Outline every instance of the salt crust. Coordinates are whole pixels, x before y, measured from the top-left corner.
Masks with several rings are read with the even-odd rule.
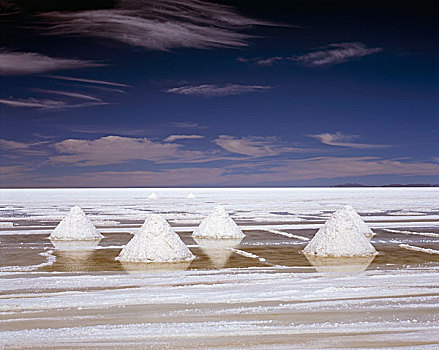
[[[340,257],[369,256],[378,254],[360,229],[357,221],[352,219],[351,211],[344,208],[333,214],[323,227],[319,229],[313,238],[305,248],[303,252],[306,254],[319,256]]]
[[[125,262],[144,262],[148,263],[155,262],[173,262],[192,261],[195,257],[180,238],[175,232],[163,216],[156,214],[149,214],[144,223],[136,234],[122,250],[116,259]]]
[[[51,234],[49,238],[52,240],[99,240],[103,238],[102,234],[98,231],[91,221],[88,218],[82,209],[78,206],[73,206],[64,219],[59,223]]]
[[[198,238],[222,239],[237,238],[242,238],[245,236],[242,231],[225,210],[223,206],[219,206],[214,208],[212,212],[208,215],[194,231],[192,236]]]

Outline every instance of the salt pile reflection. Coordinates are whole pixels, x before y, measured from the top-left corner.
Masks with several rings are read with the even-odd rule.
[[[318,272],[332,274],[343,274],[356,273],[365,271],[375,258],[375,255],[369,256],[345,257],[321,257],[309,254],[305,254],[305,256],[308,260]]]
[[[153,263],[131,262],[124,262],[120,261],[122,267],[128,274],[149,273],[158,273],[176,271],[183,271],[188,269],[192,261],[177,262],[173,263]]]
[[[233,253],[231,249],[237,247],[241,242],[244,238],[230,239],[226,239],[218,240],[214,239],[198,238],[193,237],[195,241],[199,247],[209,258],[215,268],[222,268],[226,266],[228,261],[230,257]]]
[[[95,250],[101,240],[90,240],[89,241],[75,240],[64,241],[60,240],[50,240],[55,248],[56,264],[57,268],[61,271],[87,271],[92,264],[93,256]]]

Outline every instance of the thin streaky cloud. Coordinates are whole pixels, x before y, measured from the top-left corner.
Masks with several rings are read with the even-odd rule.
[[[402,162],[397,160],[372,157],[318,157],[312,158],[293,160],[274,166],[262,161],[254,163],[243,163],[241,159],[232,166],[210,167],[192,165],[154,171],[142,169],[136,169],[128,171],[100,170],[85,171],[81,173],[69,175],[60,175],[56,174],[43,178],[41,183],[59,186],[65,185],[106,187],[119,186],[137,186],[141,187],[150,186],[185,186],[189,185],[204,186],[220,185],[238,186],[259,185],[268,183],[277,184],[287,184],[292,181],[315,179],[331,179],[355,176],[386,175],[414,176],[419,175],[437,175],[439,171],[439,164],[412,161]],[[11,178],[10,183],[16,180],[17,176]],[[256,170],[256,172],[249,172],[249,170]],[[18,167],[17,174],[20,170]]]
[[[208,126],[202,125],[201,125],[198,123],[197,123],[190,121],[184,121],[182,122],[172,122],[170,123],[171,127],[181,129],[206,129],[207,127]]]
[[[279,56],[275,56],[277,57],[272,57],[264,59],[259,59],[255,62],[260,65],[270,66],[277,62],[284,60],[286,58]]]
[[[177,140],[192,139],[201,139],[205,137],[202,135],[171,135],[164,139],[164,141],[168,142],[172,142]]]
[[[274,137],[251,136],[243,137],[237,137],[226,135],[219,135],[213,142],[220,147],[230,152],[254,157],[258,157],[275,156],[284,153],[295,152],[295,148],[284,145],[278,138]]]
[[[74,86],[83,88],[97,90],[109,92],[114,92],[123,94],[127,94],[127,91],[121,89],[109,87],[92,85],[90,84],[74,84]]]
[[[67,76],[51,75],[46,77],[56,79],[62,80],[80,82],[93,84],[104,85],[115,86],[128,88],[132,86],[129,85],[115,82],[100,80],[82,78]]]
[[[0,75],[21,75],[43,73],[52,71],[84,68],[105,66],[105,64],[95,62],[76,59],[68,59],[51,57],[36,53],[30,52],[21,52],[5,50],[0,50]]]
[[[324,133],[320,134],[308,135],[308,136],[317,140],[326,145],[344,147],[360,149],[374,149],[387,148],[391,145],[368,144],[362,143],[349,142],[356,139],[360,136],[357,135],[345,134],[341,132],[337,132],[335,133]]]
[[[369,48],[364,44],[360,42],[351,42],[349,43],[345,43],[331,44],[320,50],[297,56],[289,57],[289,60],[301,62],[306,65],[315,66],[323,66],[339,64],[343,63],[356,58],[360,58],[366,56],[382,51],[382,48]]]
[[[8,99],[0,99],[0,103],[11,107],[34,108],[45,110],[58,110],[74,108],[78,108],[105,105],[109,103],[101,101],[99,102],[90,102],[74,104],[70,104],[64,101],[58,100],[40,99],[34,98],[20,99],[16,99],[12,97]]]
[[[373,48],[367,47],[364,43],[358,42],[349,42],[347,43],[336,43],[327,45],[316,50],[304,54],[291,56],[278,56],[262,58],[246,58],[240,57],[236,60],[243,63],[254,63],[263,66],[271,66],[276,63],[295,62],[312,67],[321,67],[339,64],[347,62],[351,60],[360,58],[374,54],[382,51],[382,48],[377,47]]]
[[[12,140],[0,139],[0,149],[6,150],[13,153],[18,154],[31,156],[35,156],[46,155],[48,154],[47,150],[39,148],[42,146],[46,146],[49,142],[48,141],[34,142],[29,143],[16,141]]]
[[[201,85],[189,85],[167,89],[165,92],[183,95],[187,95],[207,97],[216,97],[236,95],[244,94],[245,93],[258,92],[271,89],[271,86],[257,85],[248,85],[230,84],[222,85],[206,84]]]
[[[50,90],[42,89],[31,89],[34,91],[49,94],[53,94],[57,95],[64,96],[81,99],[93,101],[101,101],[101,99],[97,98],[96,97],[80,93],[73,92],[67,91]]]
[[[126,44],[147,49],[165,51],[177,48],[191,48],[204,49],[218,47],[239,47],[248,46],[247,41],[251,36],[239,32],[253,25],[276,25],[271,23],[245,17],[237,13],[232,7],[199,0],[183,0],[179,1],[165,0],[148,1],[144,0],[120,0],[114,9],[105,9],[70,12],[54,12],[43,14],[44,19],[54,24],[47,32],[54,35],[77,35],[110,39]]]

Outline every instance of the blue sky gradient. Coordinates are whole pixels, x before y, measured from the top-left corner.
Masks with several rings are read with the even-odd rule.
[[[275,186],[328,186],[348,182],[378,185],[393,183],[439,183],[438,53],[437,7],[433,1],[420,1],[407,6],[395,1],[335,2],[330,8],[327,1],[273,1],[269,4],[249,1],[211,2],[194,0],[172,1],[125,0],[104,2],[8,1],[0,4],[4,14],[1,18],[2,47],[0,51],[0,187]]]

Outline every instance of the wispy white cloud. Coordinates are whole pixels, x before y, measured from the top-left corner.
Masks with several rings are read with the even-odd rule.
[[[171,135],[164,139],[164,141],[168,142],[172,142],[177,140],[188,139],[201,139],[205,137],[201,135]]]
[[[4,151],[3,155],[8,156],[7,152],[11,152],[15,154],[28,155],[32,156],[43,155],[47,155],[48,153],[46,149],[40,147],[48,144],[48,141],[32,142],[29,143],[12,140],[0,139],[0,149]]]
[[[0,75],[18,75],[42,73],[51,71],[75,69],[82,68],[103,66],[104,64],[95,62],[76,59],[72,59],[56,58],[42,55],[37,53],[27,52],[17,52],[5,50],[0,50]]]
[[[208,127],[191,121],[184,121],[182,122],[172,122],[170,123],[171,127],[179,129],[205,129]]]
[[[93,96],[75,92],[67,91],[50,90],[44,89],[31,89],[34,91],[49,94],[51,94],[63,96],[75,98],[92,101],[100,101],[102,100]]]
[[[257,59],[255,62],[260,65],[269,66],[273,65],[275,62],[279,62],[285,60],[285,57],[277,56],[268,58],[261,59]]]
[[[226,135],[221,135],[217,138],[213,142],[222,148],[230,152],[255,157],[275,156],[282,153],[295,152],[295,148],[286,146],[275,137],[248,136],[246,137],[237,137]]]
[[[70,163],[79,166],[91,166],[122,163],[134,160],[144,160],[156,162],[189,162],[199,160],[205,158],[205,154],[200,151],[196,151],[184,150],[181,145],[174,143],[167,142],[163,143],[154,141],[147,138],[139,138],[115,136],[106,136],[94,140],[74,139],[68,139],[54,144],[53,146],[57,152],[61,154],[51,157],[50,161],[54,163]]]
[[[313,157],[315,158],[297,159],[293,159],[280,162],[272,160],[257,162],[242,162],[233,166],[245,168],[246,172],[240,176],[238,174],[231,180],[238,181],[248,181],[248,183],[253,184],[272,182],[285,182],[297,180],[324,179],[329,179],[347,177],[354,177],[377,175],[426,176],[439,175],[439,164],[419,161],[391,159],[381,159],[377,157]],[[264,171],[258,173],[258,169],[263,169]],[[252,174],[252,168],[255,172]]]
[[[205,84],[201,85],[190,85],[179,87],[171,88],[164,91],[169,93],[173,93],[183,95],[189,95],[207,97],[218,97],[223,96],[238,95],[246,93],[254,92],[258,92],[271,89],[271,86],[252,85],[248,85],[230,84],[222,85]]]
[[[134,46],[142,47],[153,50],[168,50],[181,47],[189,48],[236,47],[246,46],[246,40],[250,37],[240,31],[252,25],[269,25],[269,23],[245,17],[237,13],[231,7],[199,0],[183,0],[179,1],[165,0],[120,0],[115,9],[108,9],[72,12],[55,12],[44,14],[45,19],[52,21],[54,25],[49,32],[55,35],[72,34],[111,39]]]
[[[36,169],[30,165],[0,165],[0,186],[2,187],[13,186],[22,187],[26,184],[33,184],[31,172]]]
[[[360,149],[374,149],[385,148],[390,147],[390,145],[368,144],[362,143],[358,143],[350,142],[360,137],[356,135],[345,134],[341,132],[337,132],[335,133],[325,133],[312,135],[308,135],[308,136],[316,139],[322,143],[327,145],[334,146],[346,147]]]
[[[77,82],[81,82],[85,83],[101,85],[106,85],[118,87],[132,87],[129,85],[125,84],[116,82],[101,80],[90,79],[77,77],[65,76],[54,75],[50,75],[49,78],[57,79],[61,80]]]
[[[211,185],[217,181],[222,181],[222,175],[225,169],[219,168],[193,167],[183,167],[185,168],[169,169],[161,171],[142,170],[126,171],[90,171],[74,175],[67,175],[50,178],[51,182],[51,186],[78,186],[76,187],[85,186],[97,187],[108,186],[130,186],[149,187],[162,186],[166,183],[166,186],[196,186]],[[38,185],[48,183],[48,177],[36,180]]]
[[[346,62],[352,59],[359,58],[373,54],[383,50],[380,48],[368,48],[365,44],[358,42],[352,42],[346,43],[331,44],[320,50],[297,56],[288,58],[291,60],[298,61],[307,65],[314,66],[322,66],[338,64]]]
[[[38,180],[40,185],[59,186],[94,186],[98,187],[109,186],[187,186],[191,185],[202,186],[222,185],[229,186],[242,186],[266,184],[286,184],[296,181],[316,179],[331,179],[356,176],[383,175],[418,176],[424,176],[439,175],[439,164],[425,162],[407,161],[369,157],[317,157],[304,159],[288,160],[281,163],[274,161],[235,162],[229,166],[198,167],[190,166],[154,171],[143,169],[128,171],[109,171],[101,170],[87,171],[73,175],[58,175],[51,177],[44,176]],[[16,177],[9,175],[10,183],[14,183]],[[26,171],[19,168],[16,171]]]
[[[263,58],[250,58],[250,59],[239,57],[238,61],[245,63],[247,62],[254,63],[265,66],[270,66],[277,63],[292,61],[300,63],[309,66],[316,67],[320,67],[334,65],[344,63],[353,59],[356,59],[377,53],[382,51],[382,48],[369,48],[364,43],[358,42],[348,42],[346,43],[336,43],[328,45],[317,50],[300,55],[288,56],[278,56]]]
[[[78,108],[105,105],[109,103],[101,101],[97,102],[73,103],[69,103],[65,101],[58,100],[42,99],[35,98],[19,99],[11,97],[7,99],[0,99],[0,103],[12,107],[36,108],[43,110],[58,110],[74,108]]]

